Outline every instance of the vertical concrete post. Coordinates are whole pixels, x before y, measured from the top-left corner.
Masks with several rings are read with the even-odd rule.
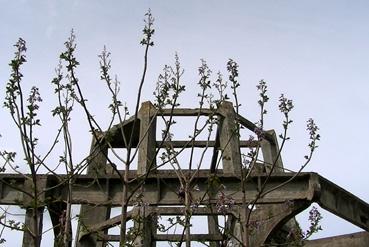
[[[282,159],[280,154],[278,158],[279,148],[277,137],[276,134],[274,130],[269,130],[265,132],[270,135],[272,137],[273,143],[272,143],[265,139],[261,141],[261,147],[264,161],[266,165],[267,170],[269,170],[274,163],[276,162],[276,168],[273,170],[281,172],[283,171],[283,164]]]
[[[226,246],[242,247],[243,245],[239,242],[242,241],[242,231],[243,229],[241,225],[241,220],[243,219],[236,219],[239,217],[235,217],[237,216],[230,214],[232,215],[229,215],[227,220],[225,223],[225,228],[233,235],[231,236],[230,236],[228,245]],[[239,212],[235,213],[238,215],[239,215],[240,211],[238,210],[234,210]]]
[[[211,214],[207,215],[208,229],[209,234],[216,235],[221,235],[221,233],[219,229],[219,226],[218,215],[216,214],[217,210],[216,206],[213,204],[209,204],[208,207],[210,208],[211,212],[214,212],[214,214]],[[209,188],[208,194],[210,199],[216,199],[217,197],[217,191],[213,188]],[[219,242],[210,242],[209,245],[211,247],[220,247],[220,246]]]
[[[134,246],[143,247],[155,247],[156,243],[153,238],[154,234],[156,234],[157,216],[152,214],[149,213],[151,212],[145,211],[148,209],[143,206],[143,207],[139,208],[139,213],[136,218],[134,223],[134,227],[139,231],[139,233],[134,242]]]
[[[156,166],[156,109],[151,102],[147,101],[142,103],[138,116],[140,120],[139,145],[136,147],[139,148],[138,155],[137,175],[143,175],[153,170]],[[135,220],[134,227],[137,228],[140,233],[137,237],[134,242],[135,246],[148,247],[154,247],[157,245],[153,239],[154,229],[156,230],[156,222],[157,218],[146,212],[146,207],[140,207],[139,212],[138,219]]]
[[[42,235],[43,221],[43,215],[44,207],[41,207],[36,209],[34,208],[28,208],[26,209],[25,222],[25,229],[26,229],[23,234],[23,240],[22,247],[37,247],[41,245],[36,246],[34,240],[35,240],[31,233],[36,233],[35,224],[35,214],[37,210],[38,215],[37,220],[38,232],[39,234],[38,239],[38,243],[41,244]]]
[[[46,194],[42,193],[47,183],[47,178],[40,178],[36,181],[37,185],[37,195],[35,195],[35,185],[32,179],[29,178],[24,181],[24,188],[30,195],[24,194],[23,205],[26,209],[25,222],[25,226],[26,230],[24,231],[23,238],[23,242],[22,247],[36,247],[40,246],[42,236],[43,220],[43,214],[44,208],[43,204],[45,200],[45,195]],[[38,232],[38,236],[35,236],[36,228]],[[37,237],[38,246],[35,241],[35,237]],[[36,206],[36,202],[40,206]]]
[[[82,205],[80,210],[78,231],[77,236],[82,235],[78,233],[88,231],[88,226],[104,221],[109,218],[110,214],[110,208],[106,206],[96,206]],[[89,160],[89,164],[87,169],[87,173],[92,175],[101,176],[105,175],[107,170],[107,162],[108,146],[105,144],[98,144],[96,140],[93,137],[90,154]],[[106,245],[102,241],[98,241],[98,235],[105,232],[100,232],[98,233],[93,233],[85,235],[80,239],[77,238],[76,247],[102,247]],[[108,189],[108,185],[106,185],[106,189]]]
[[[137,174],[141,175],[145,174],[151,170],[156,166],[156,156],[155,158],[156,150],[156,109],[151,102],[147,101],[142,103],[138,116],[140,120],[140,131],[139,144],[138,146],[139,150]]]
[[[222,233],[219,230],[218,226],[219,224],[218,219],[218,215],[214,214],[215,215],[209,215],[207,216],[208,220],[208,230],[209,234],[215,235],[219,235]],[[220,244],[217,242],[210,242],[209,246],[212,247],[220,247]]]
[[[67,206],[68,205],[64,202],[59,201],[55,202],[50,202],[47,206],[53,227],[54,235],[54,247],[58,247],[62,245],[63,245],[63,234],[65,234],[64,230],[65,230],[61,224],[61,219],[65,217]],[[69,221],[69,245],[64,247],[71,247],[72,245],[72,226]],[[51,194],[49,198],[53,198]],[[54,186],[56,185],[51,185]]]
[[[231,174],[239,176],[241,169],[241,162],[239,140],[239,133],[237,133],[237,123],[236,114],[233,108],[233,104],[230,102],[223,102],[218,109],[220,114],[224,117],[220,137],[220,147],[222,151],[223,171],[226,174]]]

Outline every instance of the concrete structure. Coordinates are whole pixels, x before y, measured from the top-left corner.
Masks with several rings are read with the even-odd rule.
[[[197,186],[191,193],[191,199],[201,198],[191,212],[193,216],[202,215],[207,217],[207,233],[198,234],[194,232],[190,235],[192,241],[207,241],[212,246],[221,246],[221,242],[227,240],[237,246],[243,246],[239,241],[245,235],[251,236],[249,246],[278,246],[286,242],[288,232],[297,225],[293,217],[314,203],[318,203],[321,207],[361,228],[367,232],[305,242],[307,246],[369,246],[369,205],[363,201],[316,173],[293,173],[284,171],[274,131],[264,132],[264,139],[260,141],[241,140],[236,133],[237,123],[253,132],[256,127],[252,122],[236,114],[230,102],[223,102],[218,109],[167,109],[158,111],[150,102],[144,102],[136,120],[132,118],[93,138],[87,173],[73,178],[71,201],[81,205],[80,220],[77,239],[77,246],[106,246],[106,243],[119,241],[119,235],[108,234],[108,229],[120,224],[120,216],[110,218],[111,208],[121,206],[124,171],[115,171],[115,164],[109,163],[108,148],[126,148],[125,143],[131,143],[133,148],[138,148],[138,157],[137,170],[131,170],[127,176],[130,180],[127,194],[140,197],[140,204],[133,200],[128,203],[133,207],[128,214],[128,220],[140,218],[140,222],[134,225],[141,233],[135,240],[135,246],[155,246],[157,241],[183,241],[183,234],[161,234],[156,228],[158,216],[184,215],[183,198],[178,192],[182,182],[176,170],[163,170],[157,168],[157,149],[170,145],[171,148],[213,148],[211,163],[207,169],[180,170],[187,176],[197,175],[193,183]],[[211,116],[217,119],[216,137],[212,140],[157,140],[157,119],[161,116],[191,117],[202,116]],[[42,212],[44,207],[48,208],[54,227],[55,238],[60,234],[60,219],[66,206],[65,202],[68,196],[67,175],[38,175],[39,200],[43,206],[37,209]],[[0,204],[19,205],[28,208],[25,222],[31,231],[34,226],[32,214],[34,210],[30,204],[29,196],[22,192],[30,189],[29,182],[22,174],[0,174]],[[264,158],[264,163],[258,163],[247,179],[242,182],[241,175],[241,148],[260,147]],[[217,210],[219,187],[213,186],[211,180],[216,179],[217,183],[222,185],[222,191],[225,196],[232,199],[232,207],[228,207],[223,211]],[[218,215],[227,215],[226,231],[222,232],[218,226]],[[25,231],[23,246],[32,246],[31,236]],[[277,164],[276,168],[270,176],[270,164]],[[243,206],[249,204],[256,204],[252,211]],[[244,194],[241,188],[241,182],[244,183]],[[247,221],[251,227],[245,227]],[[222,163],[222,170],[217,166]],[[252,231],[247,234],[243,231]],[[246,220],[249,213],[250,219]]]
[[[357,247],[368,246],[369,240],[369,234],[366,232],[361,232],[357,233],[349,234],[339,236],[324,238],[315,240],[307,241],[306,242],[305,246],[308,247],[346,247],[344,246]]]

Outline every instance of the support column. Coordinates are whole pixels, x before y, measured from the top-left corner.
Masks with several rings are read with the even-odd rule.
[[[208,222],[208,230],[209,234],[214,235],[221,235],[218,225],[219,225],[218,219],[218,215],[214,214],[215,215],[209,215],[207,216]],[[220,247],[220,246],[219,242],[210,242],[209,246],[212,247]]]
[[[148,101],[143,103],[142,104],[138,114],[140,121],[140,128],[139,143],[137,147],[139,150],[137,174],[141,175],[145,174],[151,170],[156,167],[156,109],[151,102]]]
[[[241,172],[241,162],[239,140],[239,134],[237,128],[236,114],[233,107],[233,103],[225,101],[220,106],[218,109],[220,114],[224,117],[222,128],[220,136],[220,147],[222,151],[223,171],[226,174],[231,174],[239,176]]]
[[[208,233],[214,235],[221,235],[221,233],[219,229],[218,215],[216,214],[217,210],[215,205],[209,203],[209,205],[208,206],[211,212],[214,212],[214,214],[207,215],[208,229]],[[214,199],[218,196],[217,195],[218,191],[214,188],[210,187],[209,190],[208,195],[209,193],[209,198]],[[213,241],[215,242],[210,242],[210,247],[220,247],[220,246],[219,242],[217,242]]]
[[[98,236],[107,233],[107,231],[88,234],[84,234],[90,230],[88,230],[89,226],[102,222],[109,218],[110,214],[110,208],[106,206],[96,206],[82,205],[80,211],[78,229],[77,236],[76,247],[101,247],[105,246],[104,242],[98,240]],[[107,171],[112,169],[107,169],[107,162],[108,146],[105,144],[101,144],[99,145],[95,139],[93,139],[91,149],[87,171],[87,174],[95,175],[99,177],[105,175]],[[101,186],[106,189],[106,195],[108,200],[109,180],[107,180],[107,184]],[[83,236],[80,239],[79,236]]]
[[[279,151],[278,140],[276,136],[276,134],[274,130],[267,130],[269,131],[265,131],[272,137],[273,142],[266,140],[265,139],[261,141],[261,148],[266,168],[266,171],[270,170],[271,166],[275,163],[276,167],[274,170],[275,171],[283,172],[283,165],[281,155],[278,156]]]
[[[133,217],[134,222],[134,226],[138,232],[138,235],[135,237],[134,242],[134,246],[143,247],[155,247],[156,243],[153,237],[155,233],[156,235],[157,216],[145,210],[149,210],[143,206],[143,207],[138,208],[139,214]]]
[[[241,221],[234,216],[236,215],[229,215],[226,224],[226,228],[231,234],[229,237],[228,243],[227,247],[228,245],[236,247],[243,247],[242,242],[241,244],[242,238],[242,231],[243,229],[241,225]]]
[[[153,104],[149,101],[142,103],[138,115],[140,122],[139,142],[136,148],[139,148],[138,155],[137,175],[143,175],[149,172],[154,172],[156,165],[156,113],[157,111]],[[154,247],[157,245],[153,239],[154,232],[155,234],[157,217],[146,211],[148,210],[145,206],[141,206],[138,208],[139,214],[133,217],[134,222],[134,226],[139,233],[136,237],[134,241],[134,246],[150,247]]]
[[[25,223],[25,230],[23,236],[23,247],[39,247],[41,243],[42,235],[43,221],[43,217],[45,197],[44,189],[47,187],[47,178],[41,178],[35,181],[36,185],[34,184],[34,180],[28,177],[24,182],[24,190],[28,192],[28,194],[24,194],[23,201],[23,207],[26,208]],[[35,186],[37,186],[37,192],[35,192]]]
[[[49,204],[48,204],[47,208],[49,212],[53,227],[54,235],[54,247],[58,247],[63,246],[63,238],[64,230],[62,226],[61,225],[63,220],[64,220],[64,224],[67,223],[69,224],[69,232],[68,234],[69,242],[68,246],[71,247],[72,245],[72,227],[70,222],[65,222],[65,218],[66,214],[67,204],[63,202],[54,202]]]
[[[25,230],[23,236],[23,240],[22,247],[36,247],[40,246],[42,237],[43,219],[43,215],[44,207],[41,207],[36,209],[32,208],[27,208],[26,210],[25,221],[24,226],[25,224]],[[35,226],[36,224],[38,227],[38,233],[37,240],[38,244],[36,246],[35,241],[36,240],[33,236],[36,231]],[[37,222],[35,222],[36,218],[35,216],[36,212],[37,210]]]

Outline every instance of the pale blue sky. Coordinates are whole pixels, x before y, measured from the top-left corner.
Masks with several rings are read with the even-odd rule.
[[[132,108],[142,65],[143,50],[139,45],[144,14],[149,7],[156,19],[155,45],[150,53],[148,78],[144,91],[144,99],[153,99],[152,94],[157,76],[165,63],[172,63],[174,53],[178,52],[185,71],[184,79],[189,90],[181,101],[185,107],[194,107],[197,101],[195,95],[198,68],[201,58],[206,59],[213,72],[221,71],[225,74],[225,62],[231,57],[240,64],[240,73],[242,114],[252,120],[257,121],[257,95],[255,86],[260,79],[268,81],[271,101],[266,126],[281,131],[281,117],[277,110],[277,100],[281,92],[294,100],[295,108],[293,114],[294,123],[290,133],[292,140],[285,150],[283,157],[285,166],[292,169],[298,169],[306,152],[307,136],[305,130],[305,121],[310,117],[314,118],[321,129],[322,140],[315,156],[307,171],[316,171],[364,200],[369,201],[368,183],[369,165],[368,149],[369,127],[369,98],[366,94],[369,88],[369,3],[365,1],[293,1],[289,0],[251,1],[60,1],[51,0],[35,1],[0,0],[2,11],[0,18],[0,84],[3,89],[10,72],[8,65],[14,50],[12,46],[19,37],[25,38],[28,46],[28,62],[24,69],[25,86],[35,84],[39,86],[44,99],[41,116],[45,117],[44,129],[40,133],[56,128],[55,121],[49,117],[50,106],[54,103],[50,81],[64,42],[72,28],[76,31],[78,47],[77,55],[81,65],[78,69],[78,76],[89,100],[89,105],[98,119],[106,124],[109,100],[103,85],[99,80],[97,55],[105,44],[112,53],[113,72],[117,74],[122,84],[122,99]],[[90,139],[85,121],[75,113],[76,124],[73,130],[78,137],[75,142],[76,156],[81,157],[88,153]],[[17,148],[17,144],[10,141],[16,133],[10,126],[5,110],[1,108],[0,147]],[[327,215],[323,222],[324,234],[338,234],[358,230]],[[46,142],[41,144],[41,148],[48,146]]]

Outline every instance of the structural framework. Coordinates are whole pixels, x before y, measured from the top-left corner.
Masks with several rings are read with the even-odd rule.
[[[141,107],[137,119],[132,118],[117,125],[105,133],[100,133],[98,140],[93,138],[87,173],[73,178],[71,202],[81,206],[75,246],[82,247],[105,246],[109,242],[118,242],[120,235],[107,234],[109,229],[120,224],[120,216],[110,217],[111,208],[121,206],[123,182],[121,178],[123,171],[116,172],[108,159],[109,149],[126,148],[123,139],[133,138],[131,142],[138,152],[137,169],[129,172],[128,194],[135,193],[140,197],[140,205],[133,199],[130,203],[131,209],[128,213],[128,221],[140,217],[140,222],[133,225],[141,232],[134,241],[137,246],[155,246],[158,241],[178,242],[183,240],[183,234],[160,233],[157,229],[158,216],[175,216],[184,214],[183,199],[179,194],[181,183],[176,170],[164,170],[156,167],[157,149],[168,146],[179,149],[212,147],[212,156],[208,169],[182,170],[182,174],[196,174],[195,183],[197,188],[191,192],[191,198],[201,198],[191,212],[193,216],[203,215],[202,219],[208,219],[203,224],[208,228],[206,233],[191,232],[191,241],[206,242],[211,246],[221,246],[221,242],[227,238],[230,246],[242,246],[238,239],[242,239],[247,211],[242,206],[246,204],[255,204],[249,222],[256,222],[253,233],[250,234],[250,246],[279,246],[285,242],[291,229],[296,226],[295,216],[313,203],[318,203],[321,207],[363,229],[363,232],[304,242],[306,246],[369,246],[369,204],[316,173],[295,173],[285,171],[280,157],[278,144],[274,131],[265,131],[263,141],[242,140],[235,132],[237,124],[253,132],[256,128],[254,124],[235,112],[231,103],[225,101],[216,109],[170,109],[158,110],[149,102],[144,102]],[[165,116],[185,117],[208,116],[213,114],[217,119],[215,140],[157,140],[157,118]],[[55,239],[61,234],[60,220],[65,210],[69,187],[63,182],[69,179],[64,175],[38,175],[41,207],[37,209],[40,213],[48,211],[52,220]],[[28,179],[18,174],[0,174],[0,204],[9,205],[17,205],[26,208],[25,224],[27,229],[33,230],[33,214],[35,209],[31,207],[32,198],[18,190],[31,190]],[[246,191],[242,193],[240,185],[241,163],[241,148],[261,147],[264,163],[258,164],[244,183]],[[223,211],[217,210],[219,192],[209,181],[214,177],[222,187],[222,194],[232,199],[232,206]],[[31,235],[25,231],[23,237],[23,247],[31,246]],[[227,215],[227,220],[222,227],[226,230],[219,229],[218,215]],[[272,163],[277,163],[272,176],[268,176]],[[268,180],[261,194],[261,185]]]

